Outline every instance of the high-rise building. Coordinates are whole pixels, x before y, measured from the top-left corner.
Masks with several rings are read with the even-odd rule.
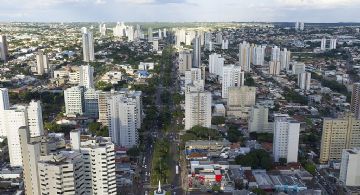
[[[234,116],[234,117],[247,119],[248,116],[250,111],[251,107],[255,105],[256,97],[256,87],[242,86],[240,87],[229,87],[228,90],[227,112],[228,117],[229,116]]]
[[[84,111],[86,116],[97,119],[99,116],[99,92],[92,88],[88,89],[84,92]]]
[[[216,35],[215,40],[216,44],[220,44],[218,45],[222,44],[223,39],[223,35],[222,32],[217,32]]]
[[[7,88],[0,88],[0,111],[9,109],[10,107],[9,99],[8,90]]]
[[[278,46],[274,46],[272,49],[271,57],[271,61],[280,62],[280,56],[281,50]]]
[[[115,145],[111,142],[111,138],[84,136],[80,139],[80,130],[74,130],[70,132],[71,151],[67,150],[47,151],[44,152],[45,146],[50,146],[49,136],[30,138],[29,130],[25,127],[20,127],[18,132],[21,145],[21,152],[23,164],[23,174],[25,193],[33,195],[44,194],[108,194],[112,195],[116,194],[115,155]]]
[[[32,142],[30,139],[30,133],[27,127],[23,126],[18,129],[19,138],[20,142],[20,148],[22,157],[23,171],[23,177],[25,194],[30,195],[36,195],[41,194],[40,191],[40,183],[38,167],[38,162],[40,158],[40,142]]]
[[[148,29],[148,42],[152,42],[153,40],[153,30],[150,26]]]
[[[239,48],[239,63],[243,71],[248,72],[251,70],[250,65],[251,60],[250,51],[250,44],[244,41],[243,43],[240,43]]]
[[[214,50],[214,46],[212,41],[211,41],[207,44],[205,44],[205,48],[203,48],[207,51],[211,51],[210,52]]]
[[[179,66],[179,73],[184,74],[185,74],[185,71],[187,71],[191,69],[192,67],[192,56],[191,52],[184,50],[182,51],[180,51],[179,54],[178,62]]]
[[[224,39],[222,40],[221,49],[226,50],[228,49],[229,41],[228,39]]]
[[[49,70],[48,57],[45,53],[44,55],[43,52],[38,52],[37,56],[36,54],[37,64],[37,74],[39,75],[43,75],[44,73],[48,73]]]
[[[167,36],[167,29],[165,27],[163,30],[163,37],[166,38]]]
[[[286,114],[274,114],[274,124],[273,131],[274,129],[273,146],[273,154],[275,162],[279,162],[281,158],[287,159],[287,163],[293,162],[297,162],[298,158],[299,132],[300,134],[300,123],[291,118]]]
[[[197,125],[205,127],[210,128],[211,124],[211,112],[212,98],[211,93],[203,90],[198,90],[200,89],[195,86],[191,86],[194,84],[189,84],[185,94],[185,129],[188,130]]]
[[[108,99],[109,119],[109,134],[111,137],[113,142],[117,145],[129,148],[136,146],[138,143],[138,131],[141,127],[142,118],[142,114],[141,92],[137,91],[126,93],[113,95]]]
[[[159,51],[159,43],[158,39],[154,39],[152,43],[153,51]]]
[[[351,104],[350,109],[353,114],[354,112],[355,117],[358,119],[360,119],[360,83],[354,83],[352,87],[352,91]]]
[[[280,52],[280,62],[281,70],[289,70],[289,66],[291,59],[291,52],[289,51],[285,48],[284,47],[283,51]]]
[[[248,126],[249,133],[250,132],[261,132],[259,133],[266,132],[270,132],[272,131],[272,127],[271,127],[269,122],[268,121],[268,115],[269,111],[267,107],[259,105],[256,105],[251,108],[251,111],[249,115]]]
[[[175,32],[176,43],[176,47],[179,48],[180,48],[181,44],[181,43],[185,43],[186,39],[186,31],[183,29],[177,29]]]
[[[310,90],[311,84],[311,73],[309,72],[306,72],[298,74],[298,84],[299,88],[306,91]]]
[[[200,40],[200,36],[196,35],[194,39],[193,50],[193,60],[192,67],[196,68],[200,68],[201,64],[201,49]]]
[[[320,163],[325,163],[332,160],[340,160],[342,155],[342,151],[345,149],[349,149],[357,147],[360,147],[360,120],[356,119],[352,114],[346,114],[345,116],[338,118],[323,118],[323,125],[321,145],[320,156],[320,160],[319,158]]]
[[[329,47],[330,50],[335,49],[336,49],[337,45],[337,39],[335,38],[331,38],[330,41],[330,49]]]
[[[9,99],[8,90],[7,88],[0,88],[0,137],[6,137],[7,135],[7,133],[5,127],[5,122],[4,118],[6,118],[2,115],[4,115],[4,111],[9,109],[10,107]]]
[[[126,35],[125,34],[126,27],[124,23],[125,22],[117,22],[117,26],[116,24],[115,28],[113,28],[113,35],[116,37],[120,37],[120,38]]]
[[[298,31],[298,30],[303,31],[305,26],[304,22],[296,22],[295,25],[295,30]]]
[[[27,115],[28,125],[31,137],[35,137],[44,135],[43,119],[42,115],[42,111],[41,102],[32,100],[27,107]]]
[[[10,166],[22,166],[22,160],[18,130],[21,127],[25,127],[29,129],[31,136],[42,136],[44,132],[43,125],[42,112],[41,105],[40,101],[31,101],[29,105],[15,105],[11,107],[6,107],[6,109],[0,111],[1,116],[0,123],[0,127],[2,135],[1,136],[7,137],[8,143],[8,147],[10,159]]]
[[[306,67],[305,63],[300,62],[296,62],[292,64],[292,74],[297,75],[305,72],[305,67]]]
[[[198,68],[191,68],[190,70],[186,71],[185,72],[185,86],[189,84],[191,84],[197,81],[204,80],[205,80],[205,76],[202,72],[202,69]]]
[[[6,36],[4,35],[0,35],[0,60],[5,61],[3,62],[7,62],[8,56],[8,44],[6,38]]]
[[[326,49],[326,41],[327,41],[325,37],[324,36],[321,40],[321,45],[320,49],[323,51],[327,50]]]
[[[205,46],[210,43],[212,39],[212,35],[211,32],[205,32],[204,35],[204,42]]]
[[[219,54],[214,53],[210,55],[209,56],[209,73],[214,74],[221,77],[223,73],[223,68],[225,59]]]
[[[300,22],[300,23],[299,27],[300,25],[299,30],[302,31],[303,31],[305,27],[305,23],[304,22]]]
[[[158,38],[159,40],[162,39],[162,30],[160,29],[158,29]]]
[[[101,35],[102,36],[106,36],[106,32],[107,28],[106,29],[106,24],[100,24],[99,27],[99,31]]]
[[[97,138],[88,140],[80,143],[80,139],[77,143],[72,145],[77,145],[81,144],[80,151],[81,152],[84,165],[84,173],[85,179],[84,183],[86,187],[85,188],[85,194],[102,194],[115,195],[117,194],[115,168],[115,145],[112,143],[110,138],[97,137]],[[72,140],[77,140],[77,134],[72,134],[76,137]]]
[[[296,22],[295,23],[295,30],[297,31],[298,30],[300,25],[298,21]]]
[[[126,29],[126,33],[128,40],[128,42],[133,42],[135,38],[134,33],[134,27],[132,26],[128,26]]]
[[[360,186],[360,148],[355,148],[351,149],[347,149],[343,150],[342,154],[340,171],[339,180],[343,182],[346,186]]]
[[[68,115],[72,116],[77,115],[83,115],[84,111],[84,88],[79,86],[75,86],[64,90],[65,110],[65,114]]]
[[[244,85],[244,72],[242,71],[240,66],[230,65],[228,65],[223,67],[222,84],[222,98],[228,98],[228,88],[231,87],[239,87]]]
[[[84,165],[82,157],[80,153],[72,151],[61,151],[57,154],[52,154],[45,156],[40,156],[40,160],[38,162],[38,172],[40,184],[40,188],[41,194],[85,194],[85,184]]]
[[[86,88],[86,89],[93,88],[94,88],[94,68],[92,66],[88,65],[81,65],[79,69],[79,86],[82,86]]]
[[[266,47],[264,46],[255,46],[253,49],[253,56],[252,63],[255,65],[260,65],[262,66],[264,64],[265,50]]]
[[[86,62],[92,62],[95,60],[94,51],[94,41],[92,32],[90,32],[87,28],[83,27],[82,29],[82,33],[83,55],[83,61]]]
[[[13,166],[22,166],[22,158],[21,153],[20,142],[18,133],[18,129],[21,127],[28,127],[27,115],[25,106],[14,106],[7,110],[4,110],[3,118],[4,122],[3,127],[6,130],[7,134],[8,147],[10,160],[10,165]]]
[[[269,64],[269,74],[272,75],[278,75],[280,74],[281,66],[279,61],[270,61]]]

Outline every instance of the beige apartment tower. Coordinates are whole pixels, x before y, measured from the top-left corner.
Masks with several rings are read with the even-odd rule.
[[[360,146],[360,121],[353,116],[355,115],[347,114],[344,117],[335,119],[329,118],[323,118],[323,127],[321,144],[320,159],[320,163],[326,163],[331,160],[341,160],[343,150],[358,147]]]

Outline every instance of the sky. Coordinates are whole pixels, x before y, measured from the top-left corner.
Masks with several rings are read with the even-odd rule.
[[[360,0],[0,0],[0,22],[20,21],[29,22],[114,22],[118,21],[133,22],[226,22],[230,21],[247,22],[292,22],[296,21],[313,22],[360,22]]]

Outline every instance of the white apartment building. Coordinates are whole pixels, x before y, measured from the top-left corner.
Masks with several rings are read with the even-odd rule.
[[[79,114],[79,115],[83,115],[84,111],[84,88],[79,86],[75,86],[64,90],[65,110],[66,110],[65,114],[69,116],[71,115],[72,116]]]
[[[332,49],[336,49],[337,45],[337,39],[335,38],[331,38],[330,41],[330,45],[329,49],[332,50]]]
[[[111,137],[113,142],[117,145],[129,148],[136,146],[138,143],[138,129],[141,129],[142,113],[141,92],[134,92],[131,94],[117,94],[112,96],[108,100],[109,133]]]
[[[301,73],[304,73],[305,71],[305,65],[306,67],[305,63],[299,62],[297,62],[293,64],[292,67],[292,74],[297,75]]]
[[[83,61],[86,62],[92,62],[95,60],[94,51],[94,41],[92,32],[90,32],[87,28],[83,27],[82,30],[82,39],[83,57]]]
[[[325,37],[324,36],[321,40],[321,45],[320,49],[323,51],[327,50],[326,49],[326,41],[327,41]]]
[[[187,90],[185,94],[185,129],[188,130],[197,125],[210,128],[211,124],[211,115],[212,97],[210,92],[205,92],[207,91],[200,90],[196,87],[190,87],[193,85],[189,85]]]
[[[116,195],[117,193],[116,183],[115,156],[115,145],[111,142],[111,138],[105,138],[99,137],[95,139],[90,139],[81,143],[81,147],[80,149],[84,163],[84,174],[86,179],[85,182],[86,186],[85,190],[85,194],[101,194]]]
[[[183,50],[185,51],[180,51],[179,54],[178,63],[179,69],[179,73],[181,74],[185,74],[185,71],[187,71],[191,69],[192,65],[192,55],[190,51]]]
[[[360,148],[354,148],[352,149],[347,149],[343,150],[342,154],[340,171],[339,180],[343,182],[344,185],[349,186],[360,186]]]
[[[7,110],[11,107],[10,106],[9,100],[8,89],[6,88],[0,88],[0,137],[6,137],[7,135],[7,133],[4,124],[4,115],[3,117],[4,112],[2,111]]]
[[[27,117],[30,134],[31,137],[35,137],[44,135],[43,119],[42,115],[42,111],[41,102],[32,100],[27,107]]]
[[[81,65],[79,71],[79,86],[82,86],[86,88],[86,89],[93,88],[94,88],[94,75],[93,77],[94,72],[94,68],[92,66],[86,65]]]
[[[239,87],[244,85],[244,73],[241,68],[240,66],[230,65],[228,65],[223,67],[222,84],[222,98],[228,98],[228,88],[231,87]]]
[[[249,133],[250,132],[272,132],[272,127],[271,127],[269,122],[268,121],[268,115],[269,111],[267,107],[259,105],[256,105],[251,108],[251,111],[249,115],[248,126]]]
[[[22,160],[20,144],[19,136],[18,131],[19,128],[24,126],[27,127],[28,125],[27,115],[26,108],[25,106],[14,106],[9,109],[2,112],[4,112],[3,116],[4,122],[3,127],[7,133],[8,146],[10,161],[10,165],[13,166],[22,166]]]
[[[202,69],[200,68],[191,68],[190,70],[186,71],[185,72],[185,86],[189,84],[191,84],[196,81],[204,80],[204,76],[202,72]]]
[[[289,66],[291,59],[291,52],[289,51],[285,48],[284,47],[283,51],[280,52],[280,62],[281,70],[289,70]]]
[[[279,75],[281,70],[281,65],[279,61],[270,61],[269,64],[269,74],[272,75]]]
[[[311,84],[311,73],[309,72],[306,72],[298,74],[298,84],[299,88],[306,91],[310,90]]]
[[[297,162],[298,158],[299,133],[300,131],[300,123],[291,118],[286,114],[274,114],[274,124],[273,131],[274,129],[273,146],[273,154],[275,162],[279,162],[279,159],[282,158],[286,159],[288,163],[293,162]]]
[[[261,65],[261,67],[264,63],[265,51],[266,46],[255,46],[253,49],[253,57],[252,61],[254,65]]]
[[[49,71],[50,66],[49,68],[48,56],[47,55],[42,53],[43,52],[39,52],[36,56],[37,62],[37,74],[40,75],[44,75],[42,74],[50,72]]]
[[[214,53],[210,55],[209,56],[209,73],[214,74],[221,77],[223,73],[224,61],[226,60],[219,54]]]
[[[276,61],[274,62],[280,61],[280,56],[281,50],[278,46],[274,46],[272,49],[271,57],[271,61]]]

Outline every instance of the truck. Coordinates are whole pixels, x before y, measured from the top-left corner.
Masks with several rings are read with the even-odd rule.
[[[179,167],[180,166],[176,165],[176,173],[178,176],[179,172]]]

